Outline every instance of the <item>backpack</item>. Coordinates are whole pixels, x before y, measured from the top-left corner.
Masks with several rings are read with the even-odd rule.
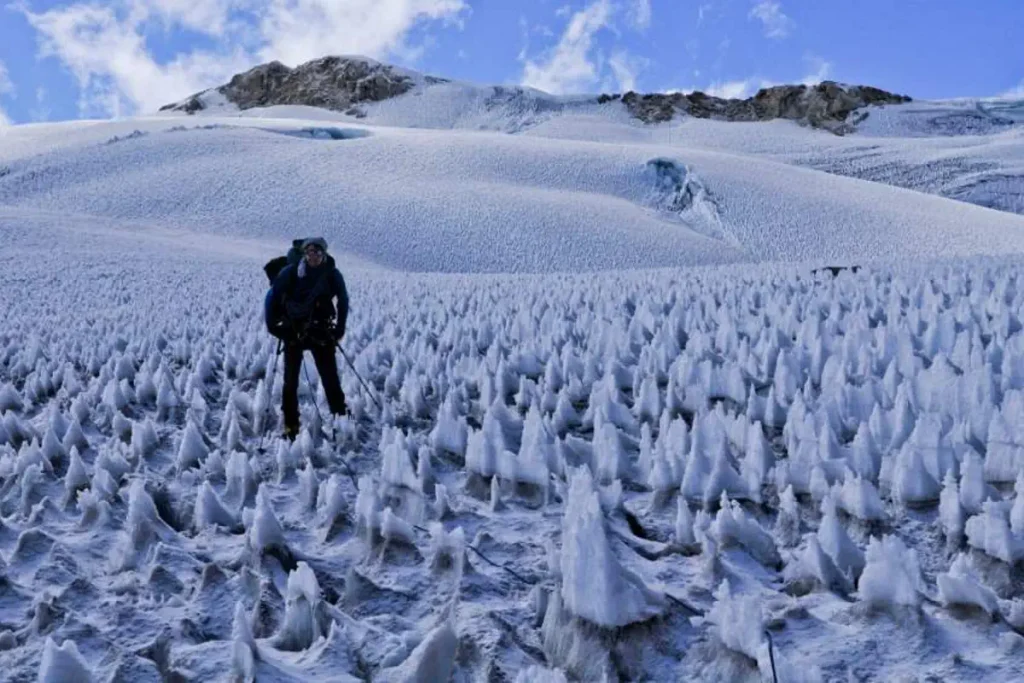
[[[265,264],[264,269],[269,281],[269,284],[272,285],[281,271],[288,265],[296,264],[302,259],[302,245],[307,238],[293,239],[291,247],[285,256],[279,256],[272,259]]]
[[[279,256],[272,259],[265,264],[264,269],[269,281],[269,287],[264,302],[264,313],[267,326],[273,335],[279,336],[279,331],[286,323],[287,317],[285,299],[285,292],[281,291],[278,297],[272,297],[274,285],[280,274],[286,267],[299,263],[303,257],[302,245],[309,238],[293,239],[292,245],[285,256]],[[318,313],[316,320],[326,317],[333,319],[338,315],[333,302],[329,302],[326,309],[316,304],[302,326],[308,326],[313,319],[313,314]],[[325,253],[325,265],[332,269],[336,268],[332,255]],[[285,282],[282,289],[290,289],[292,282]]]

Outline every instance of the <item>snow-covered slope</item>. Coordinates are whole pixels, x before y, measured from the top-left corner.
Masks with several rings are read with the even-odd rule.
[[[760,150],[773,158],[842,175],[878,181],[1015,213],[1024,213],[1024,100],[1000,98],[902,102],[902,97],[871,88],[852,88],[828,82],[810,89],[789,85],[766,90],[747,100],[722,100],[697,94],[671,94],[559,97],[527,88],[478,85],[431,77],[358,57],[333,57],[312,61],[292,71],[279,64],[263,65],[238,76],[222,88],[207,91],[169,108],[205,116],[241,115],[246,117],[285,116],[346,121],[405,128],[485,130],[614,143],[626,141],[701,147],[747,155]],[[845,139],[805,127],[809,125],[847,132]],[[306,103],[326,107],[254,106],[263,103]],[[724,119],[744,121],[730,126]]]
[[[690,120],[647,127],[600,106],[476,129],[494,110],[432,112],[435,128],[388,125],[386,103],[360,120],[307,108],[14,127],[0,145],[0,662],[5,681],[592,681],[596,680],[817,681],[884,680],[1006,681],[1024,678],[1024,431],[1024,217],[935,196],[974,173],[928,176],[936,163],[1018,162],[1019,126],[975,135],[896,137],[897,123],[845,139],[782,122],[746,124]],[[263,262],[309,234],[325,234],[348,282],[352,308],[340,368],[352,415],[330,425],[316,368],[308,362],[299,379],[304,432],[293,446],[280,439],[281,361],[262,323]],[[934,195],[857,178],[871,170],[869,152],[900,169],[885,180]],[[808,266],[844,262],[865,266],[833,277]],[[1012,179],[990,193],[1004,204],[1017,186]]]
[[[1022,677],[1024,602],[1011,564],[1024,555],[1024,479],[1020,473],[1021,345],[1019,259],[876,269],[817,278],[800,269],[757,266],[545,276],[397,275],[349,268],[353,308],[344,347],[384,408],[379,412],[352,370],[342,367],[352,415],[339,423],[333,443],[314,428],[291,447],[276,437],[282,369],[260,319],[262,245],[240,241],[182,245],[123,232],[77,229],[78,218],[26,221],[23,209],[0,215],[3,328],[0,332],[0,591],[0,664],[8,681],[207,680],[290,681],[653,680],[766,681],[861,680],[1004,681]],[[313,426],[326,409],[312,363],[300,378],[304,426]]]
[[[972,100],[960,102],[924,102],[873,108],[855,134],[840,137],[812,131],[785,121],[754,123],[727,123],[689,118],[655,126],[641,124],[607,110],[595,110],[567,116],[551,117],[527,130],[524,134],[549,138],[604,141],[702,149],[756,156],[845,176],[865,179],[938,195],[1014,213],[1024,214],[1024,100]]]
[[[0,205],[113,218],[220,235],[270,238],[293,234],[322,234],[346,252],[387,267],[424,271],[567,271],[760,261],[868,261],[1024,251],[1024,217],[986,210],[964,203],[798,167],[766,158],[692,146],[601,142],[448,130],[416,130],[359,126],[328,126],[322,122],[261,118],[184,120],[155,118],[126,123],[94,124],[66,135],[39,155],[25,141],[46,131],[15,128],[0,180]]]

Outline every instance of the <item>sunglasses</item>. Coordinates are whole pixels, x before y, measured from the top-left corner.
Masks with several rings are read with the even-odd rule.
[[[305,253],[309,255],[319,255],[323,254],[322,248],[315,246],[310,246],[305,249]]]

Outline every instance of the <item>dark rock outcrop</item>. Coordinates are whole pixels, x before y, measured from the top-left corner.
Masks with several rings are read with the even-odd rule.
[[[620,101],[633,116],[647,123],[667,122],[679,115],[730,121],[764,121],[779,118],[792,120],[841,135],[852,131],[868,113],[857,111],[870,105],[906,103],[910,98],[867,86],[847,86],[826,80],[818,85],[782,85],[762,89],[748,99],[723,99],[700,92],[663,94],[605,94],[569,102],[526,89],[495,86],[491,95],[485,98],[485,106],[494,109],[502,108],[515,115],[526,116],[554,113],[593,103],[603,104]],[[328,56],[291,68],[276,61],[261,65],[235,76],[225,85],[193,95],[179,102],[163,106],[160,111],[180,111],[191,114],[209,107],[216,93],[242,110],[277,105],[303,105],[333,110],[360,117],[366,115],[359,104],[378,102],[405,94],[418,85],[427,86],[448,81],[407,71],[366,58]]]
[[[671,120],[678,114],[729,121],[764,121],[779,118],[794,120],[841,135],[851,131],[864,116],[849,116],[854,112],[869,105],[905,103],[911,101],[909,97],[894,94],[868,86],[843,86],[830,80],[813,86],[799,85],[784,85],[761,89],[753,97],[745,99],[726,99],[710,96],[702,92],[641,95],[630,91],[620,97],[632,115],[647,123],[657,123]],[[597,101],[606,102],[618,97],[602,95]]]
[[[408,92],[416,83],[412,76],[396,68],[367,59],[328,56],[302,64],[294,69],[276,61],[261,65],[233,77],[230,82],[214,89],[241,110],[277,105],[304,105],[346,112],[359,103],[382,101]],[[161,110],[183,111],[190,114],[205,108],[203,96],[208,90],[176,103],[164,106]],[[425,83],[441,82],[441,78],[425,77]]]

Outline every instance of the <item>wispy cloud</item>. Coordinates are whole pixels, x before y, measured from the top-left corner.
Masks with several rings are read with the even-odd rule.
[[[630,22],[635,29],[642,31],[648,29],[651,23],[652,17],[652,8],[650,0],[631,0],[631,4],[628,16]]]
[[[746,79],[721,82],[714,82],[702,91],[706,94],[725,99],[745,99],[751,97],[760,89],[770,87],[777,84],[773,82],[762,78],[755,77],[751,77]]]
[[[761,0],[750,10],[749,18],[759,20],[763,25],[765,36],[774,39],[782,39],[788,36],[794,24],[793,20],[783,13],[779,2],[772,0]]]
[[[748,78],[713,83],[703,90],[706,94],[727,99],[743,99],[753,96],[758,90],[784,84],[769,79],[753,76]],[[808,53],[803,58],[809,72],[796,82],[805,85],[815,85],[829,78],[833,70],[833,64],[819,56]]]
[[[638,74],[650,65],[650,60],[640,56],[632,55],[624,50],[616,50],[609,59],[609,64],[619,92],[635,91]]]
[[[416,49],[405,42],[409,31],[427,22],[458,21],[469,6],[462,0],[229,0],[120,0],[105,6],[83,2],[36,13],[22,6],[21,10],[39,35],[39,57],[56,57],[72,72],[80,87],[80,111],[86,115],[121,115],[150,110],[226,80],[229,76],[260,62],[276,59],[292,66],[326,54],[356,54],[380,58],[396,55],[413,58]],[[171,61],[157,59],[146,40],[159,27],[175,28],[216,38],[217,49],[196,49],[178,54]]]
[[[8,71],[4,62],[0,60],[0,95],[12,95],[14,92],[14,86],[9,77]],[[0,127],[9,126],[11,121],[5,110],[0,105]]]
[[[600,55],[592,55],[595,34],[608,27],[613,9],[610,0],[597,0],[590,5],[572,15],[566,28],[557,45],[541,60],[525,60],[522,84],[555,94],[584,91],[599,81]]]
[[[35,122],[41,122],[49,120],[51,110],[46,104],[47,90],[41,86],[36,89],[36,106],[31,109],[29,113],[31,120]]]
[[[529,24],[525,15],[520,15],[519,24],[522,44],[517,59],[522,62],[526,59],[529,52]]]
[[[532,60],[520,52],[520,61],[524,63],[521,84],[555,94],[584,93],[598,87],[623,91],[635,89],[639,74],[651,64],[650,60],[613,44],[609,58],[598,43],[597,34],[605,30],[617,34],[615,21],[624,15],[629,26],[638,31],[644,30],[650,24],[650,3],[630,0],[631,4],[625,5],[608,0],[596,0],[577,12],[569,12],[566,7],[561,7],[556,14],[568,18],[568,22],[556,45]]]
[[[754,92],[754,81],[750,79],[740,80],[712,83],[704,92],[710,96],[728,99],[744,99]]]
[[[38,14],[26,13],[29,23],[39,32],[41,57],[57,57],[74,75],[80,87],[79,110],[85,116],[126,115],[139,110],[152,110],[163,104],[214,84],[251,63],[251,58],[239,49],[227,54],[198,50],[179,55],[172,61],[160,64],[147,49],[143,29],[147,19],[129,15],[121,15],[112,8],[87,5],[73,5]]]
[[[6,65],[3,61],[0,61],[0,94],[13,94],[14,90],[14,86],[9,77],[9,74]]]
[[[335,0],[270,0],[261,16],[260,31],[266,44],[259,54],[263,60],[278,59],[288,64],[296,64],[328,54],[348,53],[376,57],[406,51],[405,36],[414,26],[427,21],[458,21],[460,14],[469,7],[463,0],[348,0],[342,3]]]
[[[804,55],[804,61],[810,72],[800,80],[803,85],[815,85],[829,78],[832,72],[833,67],[832,63],[818,56],[811,54]]]
[[[1024,80],[1022,80],[1017,86],[1008,90],[1000,95],[1001,97],[1010,98],[1024,98]]]
[[[224,37],[228,32],[230,23],[229,17],[233,10],[245,9],[244,0],[125,0],[124,8],[132,23],[142,23],[148,21],[161,24],[163,28],[170,29],[179,26],[194,32],[214,37]]]

